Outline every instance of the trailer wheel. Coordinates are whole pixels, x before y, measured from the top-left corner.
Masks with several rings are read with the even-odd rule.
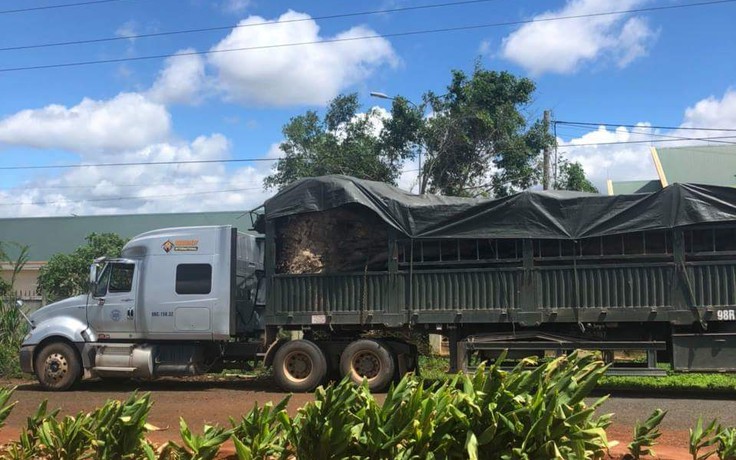
[[[341,376],[347,376],[358,385],[365,379],[371,391],[382,391],[388,387],[395,375],[395,362],[393,354],[381,341],[362,339],[350,343],[341,354],[340,363]]]
[[[82,371],[79,357],[75,349],[70,345],[64,342],[54,342],[43,347],[36,357],[35,364],[35,370],[37,378],[42,387],[47,390],[63,391],[72,387],[80,378]]]
[[[273,368],[274,377],[278,386],[287,391],[294,392],[308,392],[314,390],[325,378],[327,371],[326,359],[321,349],[311,341],[305,340],[294,340],[286,343],[278,349],[274,357]]]

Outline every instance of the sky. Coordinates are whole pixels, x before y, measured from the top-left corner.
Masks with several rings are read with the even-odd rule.
[[[385,0],[354,2],[337,1],[193,0],[1,0],[0,5],[0,217],[18,217],[247,210],[257,207],[275,191],[263,189],[263,181],[280,155],[281,129],[290,119],[312,109],[322,113],[327,103],[340,93],[358,92],[363,110],[390,108],[390,101],[370,97],[372,90],[418,102],[426,91],[443,94],[454,68],[470,72],[478,60],[483,67],[533,79],[537,85],[533,101],[523,112],[531,122],[550,109],[558,138],[558,154],[583,165],[592,182],[604,192],[606,180],[655,179],[656,175],[649,151],[651,145],[683,145],[682,137],[716,137],[736,134],[710,128],[736,129],[736,2],[695,0]],[[407,164],[399,186],[415,190],[415,164]],[[225,160],[230,162],[185,163],[195,160]],[[595,15],[619,10],[626,14]],[[175,33],[194,29],[212,29],[207,31]]]

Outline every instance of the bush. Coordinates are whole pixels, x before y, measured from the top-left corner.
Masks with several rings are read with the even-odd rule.
[[[348,380],[317,389],[314,401],[307,403],[291,418],[287,412],[288,397],[279,403],[256,406],[239,420],[231,419],[231,429],[206,425],[201,434],[193,433],[182,419],[180,426],[182,445],[170,442],[156,449],[144,439],[151,428],[145,421],[152,406],[148,395],[132,395],[125,401],[109,401],[101,408],[90,413],[57,419],[57,411],[47,412],[45,401],[28,422],[18,441],[0,451],[2,459],[69,458],[176,460],[213,459],[226,439],[232,438],[239,460],[283,458],[300,460],[397,458],[404,460],[424,458],[447,459],[598,459],[604,457],[609,445],[605,431],[610,423],[610,415],[595,415],[604,398],[589,406],[584,401],[607,368],[593,356],[575,353],[530,367],[534,359],[525,359],[510,371],[482,364],[473,375],[460,375],[430,384],[409,374],[389,390],[381,404],[369,391],[366,384],[357,387]],[[717,426],[715,420],[705,428],[699,420],[691,433],[691,452],[694,458],[716,457],[722,460],[734,460],[736,451],[736,429]],[[635,443],[629,446],[636,456],[646,455],[657,437],[657,427],[665,413],[657,410],[647,421],[637,427]],[[11,409],[11,390],[0,388],[0,425]]]
[[[4,302],[0,298],[0,377],[10,378],[22,376],[19,361],[19,351],[24,337],[28,329],[28,325],[16,307],[9,302]]]

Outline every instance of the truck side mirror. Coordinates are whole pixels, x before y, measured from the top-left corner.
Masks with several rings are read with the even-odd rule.
[[[94,292],[96,286],[97,276],[97,264],[93,263],[90,267],[89,284],[90,282],[91,290]]]

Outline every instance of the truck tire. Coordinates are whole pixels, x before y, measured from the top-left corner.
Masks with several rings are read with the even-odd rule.
[[[341,375],[348,377],[357,384],[361,384],[366,379],[370,391],[383,391],[389,386],[395,375],[395,360],[392,351],[380,341],[364,339],[351,342],[343,351],[340,358],[340,365]]]
[[[77,351],[70,345],[64,342],[53,342],[43,347],[36,357],[35,364],[35,371],[38,381],[45,390],[62,391],[69,389],[80,379],[82,371],[80,360]]]
[[[310,340],[292,340],[280,347],[274,356],[273,367],[274,378],[278,386],[288,392],[310,392],[323,382],[327,372],[327,365],[325,356],[321,349]]]

